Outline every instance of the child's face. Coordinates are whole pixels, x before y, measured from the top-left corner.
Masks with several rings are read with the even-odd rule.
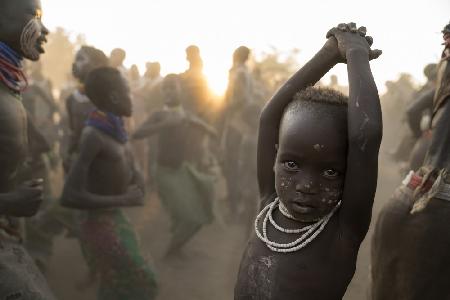
[[[76,54],[75,59],[72,65],[72,73],[76,79],[77,78],[83,81],[85,78],[87,73],[89,72],[90,58],[86,52],[81,50]]]
[[[310,222],[317,220],[330,212],[341,199],[345,176],[347,152],[347,132],[345,118],[336,119],[309,111],[301,111],[284,118],[280,128],[280,133],[277,157],[274,168],[275,174],[275,182],[277,194],[281,201],[292,215],[301,221]]]
[[[167,80],[163,82],[162,88],[162,92],[165,100],[165,104],[169,106],[175,106],[180,104],[179,93],[179,84],[174,80]]]

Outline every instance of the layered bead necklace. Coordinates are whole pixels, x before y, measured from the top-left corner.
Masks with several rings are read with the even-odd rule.
[[[26,89],[28,85],[28,81],[22,68],[22,57],[6,44],[0,41],[0,82],[4,83],[6,87],[8,87],[10,91],[18,95]]]
[[[265,207],[258,215],[255,221],[255,232],[259,239],[264,242],[269,249],[275,252],[288,253],[297,251],[305,247],[317,237],[323,230],[331,218],[340,206],[341,205],[341,201],[335,206],[331,212],[317,221],[307,226],[297,229],[290,229],[284,228],[277,224],[273,218],[273,213],[276,209],[278,207],[282,215],[289,219],[296,220],[281,203],[277,197],[276,199]],[[267,233],[267,229],[268,221],[278,231],[288,234],[301,234],[301,236],[292,242],[288,243],[278,243],[270,240]],[[262,233],[259,229],[259,224],[262,218]]]

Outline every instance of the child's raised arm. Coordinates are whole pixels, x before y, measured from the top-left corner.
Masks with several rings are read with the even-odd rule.
[[[335,65],[342,60],[338,51],[335,38],[330,37],[324,45],[312,59],[308,62],[283,85],[266,105],[263,110],[260,119],[259,132],[258,136],[257,165],[258,180],[261,198],[265,198],[275,193],[275,177],[273,169],[276,157],[276,150],[275,146],[278,142],[279,126],[284,110],[288,103],[291,102],[296,93],[316,83]]]
[[[366,31],[364,27],[357,29],[355,23],[341,24],[336,28],[330,30],[329,35],[336,37],[340,54],[347,62],[349,86],[348,121],[348,153],[346,173],[340,219],[342,224],[351,238],[360,243],[365,236],[370,224],[372,207],[377,184],[378,162],[378,154],[382,136],[382,117],[379,96],[369,64],[369,60],[376,58],[381,54],[381,50],[371,50],[372,38],[365,36]]]

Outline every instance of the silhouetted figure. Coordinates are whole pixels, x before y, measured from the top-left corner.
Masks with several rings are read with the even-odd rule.
[[[450,299],[450,288],[447,280],[450,276],[450,258],[448,254],[450,247],[449,217],[450,211],[450,77],[450,24],[443,29],[443,35],[445,48],[442,53],[442,58],[438,66],[436,92],[434,97],[431,123],[432,139],[424,164],[419,170],[409,175],[381,211],[374,232],[372,246],[372,300],[417,299]]]
[[[244,208],[240,204],[241,200],[241,190],[239,186],[240,179],[239,172],[239,151],[235,151],[236,148],[240,149],[243,138],[243,129],[247,126],[243,123],[246,117],[243,113],[243,109],[253,101],[253,82],[251,74],[248,69],[247,62],[251,51],[246,46],[241,46],[234,51],[233,58],[233,65],[229,72],[229,82],[225,98],[224,124],[223,127],[221,145],[223,158],[222,159],[222,166],[225,177],[227,181],[228,199],[230,203],[231,214],[237,217],[239,207]]]
[[[189,68],[184,73],[180,74],[183,99],[183,106],[187,111],[195,114],[207,120],[209,112],[207,106],[210,97],[207,82],[203,72],[203,61],[201,57],[199,47],[192,45],[186,48],[186,58],[189,63]]]
[[[423,164],[426,153],[431,142],[431,132],[429,129],[429,118],[430,120],[433,104],[433,100],[436,90],[436,78],[437,74],[436,70],[437,64],[429,64],[424,68],[424,73],[428,80],[427,82],[416,95],[415,99],[407,108],[406,115],[407,113],[407,121],[412,133],[413,137],[416,141],[414,146],[410,153],[408,169],[415,171]],[[424,124],[425,121],[428,124]]]
[[[109,65],[114,68],[118,69],[124,77],[124,78],[128,79],[128,71],[124,65],[125,64],[123,64],[126,58],[126,51],[120,48],[116,48],[111,51],[109,59]]]
[[[161,87],[163,79],[161,75],[161,66],[159,62],[150,62],[146,64],[146,71],[144,75],[144,80],[145,84],[140,94],[143,99],[145,118],[138,123],[139,127],[145,119],[152,113],[155,111],[162,110],[164,106],[164,98],[162,94]],[[154,177],[155,177],[157,158],[157,145],[155,137],[151,137],[144,141],[136,141],[146,143],[146,158],[145,165],[147,166],[146,170],[147,180],[147,186],[153,186],[155,182]]]
[[[242,128],[243,138],[238,151],[238,171],[239,177],[238,184],[238,188],[240,192],[240,199],[241,211],[239,219],[244,225],[247,232],[247,237],[250,237],[251,232],[253,232],[253,222],[257,213],[258,213],[259,205],[258,188],[256,176],[257,172],[257,160],[255,154],[257,151],[257,134],[259,118],[261,111],[261,102],[251,102],[244,107],[242,113],[244,121],[245,127]]]
[[[171,74],[166,77],[162,84],[162,90],[165,101],[165,107],[152,113],[139,129],[133,135],[133,139],[142,139],[157,134],[157,164],[155,174],[156,187],[162,204],[167,210],[172,222],[172,238],[166,256],[178,255],[183,246],[200,230],[202,226],[212,221],[212,209],[214,193],[213,177],[201,172],[196,164],[192,162],[191,155],[197,155],[191,150],[196,148],[195,142],[191,138],[191,132],[197,131],[204,135],[216,135],[215,130],[194,114],[183,109],[179,81],[176,75]]]

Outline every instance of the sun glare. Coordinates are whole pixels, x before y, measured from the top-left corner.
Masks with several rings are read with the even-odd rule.
[[[226,70],[212,69],[205,68],[204,72],[207,79],[210,90],[213,92],[216,97],[222,98],[225,94],[228,82],[228,80],[227,76],[228,72]]]

